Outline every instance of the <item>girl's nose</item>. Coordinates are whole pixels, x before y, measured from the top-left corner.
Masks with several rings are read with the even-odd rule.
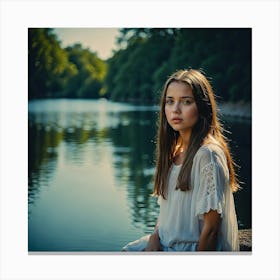
[[[180,103],[178,102],[174,102],[174,105],[172,109],[173,112],[176,113],[180,112]]]

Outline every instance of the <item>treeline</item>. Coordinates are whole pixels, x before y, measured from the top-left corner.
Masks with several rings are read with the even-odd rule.
[[[62,48],[57,38],[52,29],[35,28],[30,28],[28,32],[28,93],[29,99],[40,98],[98,98],[102,94],[103,82],[106,74],[107,64],[88,49],[83,48],[81,44],[76,44],[70,47]]]
[[[117,39],[119,47],[107,61],[100,60],[96,54],[78,45],[62,48],[52,29],[29,29],[29,98],[56,97],[83,98],[91,98],[106,97],[115,101],[131,101],[154,102],[158,100],[159,94],[166,79],[172,72],[184,68],[192,68],[201,69],[209,77],[215,92],[222,100],[235,102],[240,101],[249,102],[251,98],[251,29],[247,28],[125,28],[120,30],[120,34]]]

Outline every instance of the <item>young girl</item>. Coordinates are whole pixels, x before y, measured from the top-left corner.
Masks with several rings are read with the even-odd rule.
[[[215,100],[213,91],[207,79],[201,72],[192,69],[177,71],[168,79],[162,93],[157,142],[157,159],[154,188],[154,195],[157,195],[160,208],[159,216],[153,233],[126,245],[122,251],[239,251],[238,228],[233,196],[233,192],[239,189],[230,152],[217,117]]]

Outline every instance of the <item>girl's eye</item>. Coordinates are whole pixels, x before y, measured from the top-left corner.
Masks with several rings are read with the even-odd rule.
[[[173,104],[173,100],[171,99],[167,99],[166,102],[166,104],[170,105]]]
[[[191,104],[191,101],[186,99],[187,100],[183,100],[182,103],[182,104],[187,105]]]
[[[191,100],[185,99],[184,99],[180,101],[181,104],[186,105],[190,105],[192,103]],[[165,104],[169,105],[173,105],[175,101],[171,99],[166,99]]]

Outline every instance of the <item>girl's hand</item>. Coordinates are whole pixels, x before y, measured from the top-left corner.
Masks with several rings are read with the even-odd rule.
[[[151,235],[149,239],[148,243],[145,249],[143,250],[146,251],[161,251],[160,239],[159,238],[158,231],[157,231],[152,234]]]

